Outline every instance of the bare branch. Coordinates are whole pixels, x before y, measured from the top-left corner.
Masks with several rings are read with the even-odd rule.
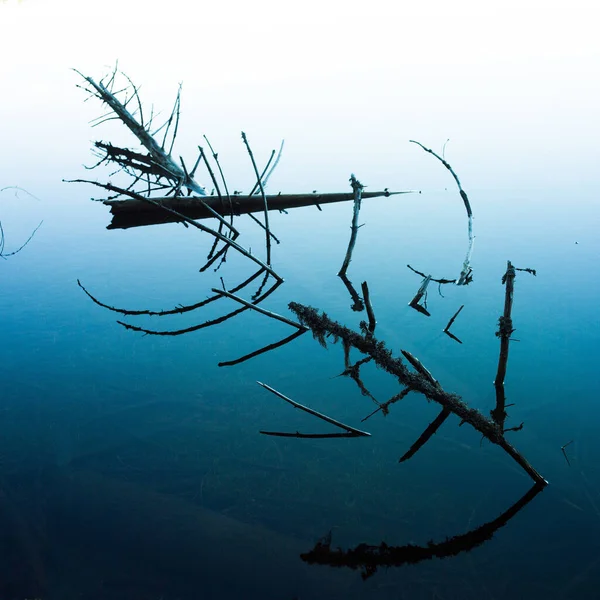
[[[370,436],[370,433],[352,427],[325,415],[301,404],[296,402],[264,383],[257,381],[258,384],[295,407],[316,417],[348,432],[357,436]]]

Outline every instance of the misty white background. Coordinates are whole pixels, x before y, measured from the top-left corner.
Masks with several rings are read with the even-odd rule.
[[[545,2],[530,1],[474,2],[469,0],[408,2],[258,1],[171,2],[140,1],[0,0],[0,185],[20,185],[39,195],[62,179],[81,175],[81,163],[91,164],[90,139],[104,139],[135,145],[117,124],[90,129],[88,121],[102,112],[97,101],[86,102],[73,67],[98,79],[118,61],[120,67],[140,85],[143,99],[167,116],[179,83],[183,82],[181,134],[175,152],[194,162],[196,146],[205,132],[219,152],[234,188],[248,188],[253,175],[239,135],[244,129],[261,161],[285,138],[284,158],[271,182],[271,191],[344,190],[351,171],[373,189],[438,189],[453,185],[444,168],[407,140],[416,139],[440,152],[447,138],[446,157],[459,173],[466,189],[540,190],[561,188],[590,199],[598,181],[600,125],[600,39],[593,1]]]

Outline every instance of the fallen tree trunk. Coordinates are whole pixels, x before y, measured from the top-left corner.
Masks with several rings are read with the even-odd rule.
[[[311,330],[316,340],[326,348],[326,338],[331,336],[334,343],[341,339],[346,346],[354,347],[362,353],[372,358],[376,365],[381,369],[396,377],[400,383],[413,391],[421,393],[429,400],[433,400],[471,426],[492,443],[502,448],[532,479],[537,484],[544,486],[548,483],[535,469],[504,437],[504,430],[494,421],[484,416],[480,411],[470,408],[459,396],[445,391],[420,362],[407,352],[402,353],[416,370],[416,374],[410,371],[400,358],[393,357],[391,351],[386,348],[384,342],[378,340],[372,335],[364,336],[331,319],[324,313],[320,313],[312,307],[292,302],[288,306],[300,323]]]
[[[176,215],[161,208],[163,207],[176,211],[191,219],[200,219],[213,217],[207,205],[222,216],[228,216],[230,212],[229,203],[222,202],[217,196],[202,197],[202,202],[197,198],[191,197],[171,197],[153,198],[153,204],[135,199],[113,200],[103,200],[104,204],[110,207],[113,218],[107,229],[120,229],[180,221]],[[343,193],[279,194],[266,196],[269,211],[354,200],[354,192]],[[261,195],[245,196],[231,196],[231,202],[234,215],[239,215],[264,211],[264,200]],[[363,192],[362,198],[386,197],[412,192],[390,192],[386,190],[375,192]]]

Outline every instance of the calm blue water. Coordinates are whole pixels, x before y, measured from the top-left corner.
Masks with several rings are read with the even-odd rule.
[[[94,193],[83,186],[55,184],[39,200],[3,191],[1,215],[9,251],[44,217],[44,223],[26,249],[2,263],[0,375],[0,599],[52,599],[325,598],[488,599],[511,598],[596,599],[600,575],[600,456],[597,364],[600,338],[597,301],[600,284],[597,197],[588,190],[469,190],[475,216],[474,281],[468,287],[432,286],[428,297],[429,319],[406,306],[422,282],[405,264],[438,277],[457,277],[466,251],[466,217],[456,190],[364,201],[358,241],[348,275],[357,288],[367,279],[378,323],[376,333],[397,354],[403,348],[418,356],[445,388],[487,414],[492,407],[499,342],[494,335],[505,297],[501,281],[507,262],[537,269],[538,275],[516,274],[513,318],[518,341],[511,345],[506,387],[511,427],[524,421],[524,430],[506,435],[551,484],[482,546],[456,556],[385,569],[363,582],[358,571],[305,564],[299,557],[331,530],[333,548],[353,548],[359,544],[424,545],[464,533],[498,517],[531,488],[529,479],[502,451],[451,416],[434,438],[407,463],[397,462],[439,410],[415,394],[361,425],[360,420],[375,407],[349,379],[337,377],[345,365],[340,344],[324,349],[308,334],[284,347],[234,367],[216,366],[291,334],[288,327],[249,311],[218,326],[178,337],[142,336],[115,323],[119,316],[92,303],[76,284],[78,278],[103,302],[125,308],[165,309],[202,300],[222,277],[230,288],[252,272],[246,260],[232,256],[218,273],[197,273],[213,240],[176,224],[108,232],[109,210],[86,199]],[[355,330],[365,314],[350,311],[350,296],[336,275],[346,249],[352,206],[348,203],[271,215],[271,227],[283,242],[274,248],[274,266],[287,281],[263,306],[289,316],[288,301],[314,305]],[[294,399],[373,434],[369,439],[307,440],[263,437],[258,430],[324,432],[332,429],[258,387],[259,379]],[[187,327],[238,307],[223,300],[190,314],[167,317],[128,317],[128,322],[162,330]],[[365,385],[382,402],[400,390],[393,379],[369,364],[362,372]],[[245,244],[262,256],[263,235],[245,216],[239,222]],[[441,331],[461,303],[466,306],[451,329],[464,342],[460,346]]]

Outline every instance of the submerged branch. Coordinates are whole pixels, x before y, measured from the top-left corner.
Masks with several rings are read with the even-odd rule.
[[[365,307],[362,299],[354,287],[352,283],[348,278],[346,274],[339,275],[339,276],[349,293],[351,297],[352,301],[351,309],[356,312],[360,312],[364,310]]]
[[[504,382],[506,374],[509,351],[510,337],[514,331],[511,314],[512,310],[515,270],[510,261],[507,261],[507,269],[501,281],[505,286],[505,298],[503,315],[499,319],[498,330],[495,335],[500,338],[500,349],[497,372],[494,383],[496,394],[496,406],[491,415],[502,429],[507,415],[505,408],[505,397]]]
[[[427,309],[427,289],[429,284],[432,280],[431,276],[427,275],[421,284],[416,294],[413,298],[409,303],[410,307],[427,316],[431,316]],[[418,303],[424,298],[423,305]]]
[[[434,419],[410,448],[399,460],[399,462],[403,462],[411,458],[421,448],[422,448],[437,431],[450,415],[451,413],[450,409],[444,407],[435,419]]]
[[[139,332],[146,335],[169,336],[178,336],[193,332],[222,323],[249,309],[246,305],[241,308],[214,319],[196,325],[181,329],[160,331],[156,330],[152,330],[132,325],[121,321],[116,321],[126,329]],[[266,298],[276,290],[283,282],[283,280],[278,280],[269,289],[254,300],[252,304],[257,304]]]
[[[462,341],[449,331],[454,322],[464,307],[464,304],[459,307],[459,308],[450,319],[447,324],[443,331],[444,333],[456,341],[462,344]]]
[[[435,157],[449,170],[456,182],[468,216],[470,219],[472,216],[472,212],[469,200],[466,193],[463,189],[461,185],[460,181],[458,177],[448,162],[443,158],[437,154],[432,150],[426,147],[418,141],[412,140],[408,140],[412,143],[414,143],[421,147],[425,151],[431,154]]]
[[[263,202],[264,210],[264,220],[265,218],[264,226],[266,233],[266,261],[267,265],[271,266],[271,240],[269,228],[268,210],[268,203],[264,188],[253,153],[248,142],[246,134],[242,131],[242,139],[247,149],[257,180]]]
[[[365,305],[368,318],[368,330],[370,334],[373,334],[375,330],[377,321],[376,320],[372,306],[370,300],[370,296],[368,286],[366,281],[361,283],[361,288],[363,295]]]
[[[237,359],[229,361],[225,361],[218,363],[218,367],[233,366],[241,363],[280,347],[284,346],[305,333],[306,333],[307,329],[303,328],[299,329],[289,336],[277,342],[268,345],[262,348],[245,355]]]
[[[258,384],[295,407],[333,425],[344,430],[349,433],[355,436],[370,436],[370,433],[352,427],[314,410],[299,403],[298,403],[264,383],[257,381]],[[331,437],[331,434],[324,434],[328,437]],[[317,434],[322,438],[323,434]],[[311,434],[312,438],[315,434]]]
[[[380,368],[397,378],[400,383],[414,391],[420,392],[427,398],[436,402],[469,424],[491,442],[503,448],[527,473],[536,483],[547,484],[545,480],[528,462],[522,455],[504,439],[503,431],[494,421],[485,417],[480,411],[470,408],[458,395],[447,392],[433,382],[433,377],[422,372],[412,373],[400,358],[394,358],[383,342],[378,340],[373,336],[363,336],[332,320],[325,314],[320,314],[313,308],[293,302],[289,305],[290,310],[296,314],[300,322],[311,329],[315,338],[325,346],[325,336],[331,336],[335,342],[341,338],[344,343],[355,348],[364,354],[371,357]]]
[[[115,72],[108,87],[104,85],[103,81],[96,82],[93,78],[84,75],[80,72],[75,70],[91,87],[88,91],[107,105],[148,151],[153,160],[167,173],[169,178],[177,182],[184,181],[184,186],[194,193],[204,196],[206,191],[193,178],[187,177],[182,169],[154,138],[141,121],[140,123],[111,90],[115,75]],[[141,108],[141,104],[137,88],[132,84],[134,96]]]
[[[124,229],[143,226],[181,221],[172,214],[166,213],[141,201],[126,199],[112,200],[103,200],[104,204],[110,207],[113,217],[108,229]],[[269,211],[286,209],[348,201],[354,199],[354,193],[290,194],[280,193],[266,196]],[[204,196],[203,200],[213,209],[223,216],[247,214],[264,211],[264,202],[261,196],[245,196],[235,195],[230,197],[230,206],[223,207],[218,197]],[[211,214],[198,200],[196,196],[180,197],[157,197],[153,199],[162,206],[171,208],[189,218],[198,219],[210,218]],[[413,193],[408,191],[402,192],[376,191],[378,192],[363,192],[360,199],[366,199]]]
[[[353,191],[354,198],[353,215],[351,227],[351,235],[346,254],[341,268],[338,274],[341,277],[346,274],[348,267],[349,266],[356,241],[359,227],[358,221],[363,191],[363,186],[355,177],[352,173],[350,180]]]
[[[217,300],[223,296],[220,294],[216,294],[205,299],[205,300],[189,305],[181,305],[171,309],[159,311],[147,310],[149,309],[135,310],[125,309],[112,306],[102,302],[89,292],[78,279],[77,283],[88,297],[96,304],[110,311],[129,316],[165,316],[184,313],[193,311]],[[243,282],[228,291],[234,293],[245,287],[264,272],[264,269],[260,268]]]
[[[298,323],[271,311],[264,309],[233,294],[226,291],[213,288],[211,291],[216,294],[229,298],[253,310],[269,317],[287,324],[304,332],[308,329],[299,323]]]
[[[84,180],[76,179],[69,182],[76,182],[87,183],[101,187],[109,191],[113,191],[130,197],[138,201],[148,203],[172,214],[179,220],[212,235],[220,240],[254,262],[267,271],[278,281],[283,281],[281,277],[269,266],[264,263],[232,239],[213,229],[201,224],[166,205],[163,205],[159,200],[147,197],[137,193],[113,185],[109,183],[104,184],[88,180]]]

